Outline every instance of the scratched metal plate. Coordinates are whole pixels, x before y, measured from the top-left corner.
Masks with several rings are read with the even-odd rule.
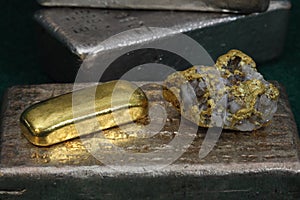
[[[283,0],[271,1],[269,9],[265,12],[246,15],[227,14],[221,13],[193,12],[153,11],[114,10],[79,8],[55,8],[43,9],[36,13],[35,18],[40,26],[40,38],[39,42],[41,53],[42,63],[49,75],[58,82],[73,82],[80,65],[87,55],[94,51],[96,46],[110,37],[121,32],[135,28],[144,27],[157,27],[168,28],[173,31],[167,34],[180,33],[185,33],[200,43],[208,52],[214,60],[219,56],[231,49],[235,48],[243,51],[252,57],[259,63],[271,60],[279,56],[283,49],[286,34],[289,12],[291,5],[289,1]],[[144,41],[148,39],[145,35],[141,34],[135,37],[133,42],[130,36],[121,43],[130,46]],[[106,74],[103,81],[117,79],[123,74],[119,74],[114,71]],[[167,58],[155,55],[151,61],[156,62],[160,61],[168,63]],[[109,49],[116,48],[120,48],[116,42],[110,42],[107,47]],[[131,57],[116,66],[121,69],[125,63],[130,62]],[[156,38],[160,38],[166,37],[166,33],[158,33]],[[187,66],[175,66],[176,69],[183,70]],[[103,56],[110,53],[106,50],[102,50]],[[137,60],[145,58],[139,54]],[[90,70],[84,70],[88,76]]]
[[[64,6],[87,7],[112,8],[131,9],[157,9],[180,10],[213,11],[225,11],[249,13],[256,12],[260,12],[265,11],[268,7],[270,0],[254,0],[250,1],[242,0],[226,0],[228,1],[220,0],[158,0],[121,0],[88,0],[90,1],[82,0],[38,0],[39,3],[44,6]]]
[[[0,173],[0,198],[11,199],[37,198],[50,199],[89,199],[102,198],[109,199],[174,198],[192,198],[201,197],[211,199],[218,199],[239,198],[242,194],[245,199],[300,198],[300,146],[296,126],[285,91],[281,88],[281,95],[277,111],[271,124],[267,127],[251,132],[223,131],[220,139],[210,154],[205,159],[198,159],[198,153],[207,129],[200,128],[192,144],[184,154],[170,166],[153,172],[137,173],[128,166],[126,172],[118,172],[104,165],[89,154],[78,139],[70,141],[49,147],[37,147],[31,144],[23,137],[18,126],[20,114],[25,108],[33,103],[73,90],[71,84],[51,84],[49,85],[17,86],[11,88],[7,91],[2,113]],[[136,141],[132,143],[127,139],[112,141],[124,148],[146,151],[156,148],[155,144],[169,143],[179,123],[179,115],[169,103],[164,102],[159,91],[160,86],[152,83],[143,87],[151,103],[158,103],[166,107],[168,112],[168,119],[164,128],[157,136],[147,141],[149,145],[146,149],[143,141]],[[122,133],[116,128],[103,133],[108,137]]]

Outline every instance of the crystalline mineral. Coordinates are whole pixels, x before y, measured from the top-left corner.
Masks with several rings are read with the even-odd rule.
[[[266,125],[272,118],[277,109],[277,103],[279,95],[278,89],[272,84],[266,81],[261,74],[257,72],[255,63],[251,58],[240,51],[236,50],[232,50],[217,59],[215,66],[195,66],[184,71],[171,74],[165,81],[164,97],[174,105],[181,113],[184,117],[203,127],[209,127],[216,126],[234,130],[247,131],[251,131]]]

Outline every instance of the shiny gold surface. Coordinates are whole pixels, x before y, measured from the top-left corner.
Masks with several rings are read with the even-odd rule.
[[[277,101],[279,94],[279,90],[271,83],[266,85],[260,80],[254,79],[252,80],[242,81],[238,81],[228,88],[232,97],[238,100],[240,104],[245,105],[233,115],[230,120],[232,121],[231,127],[233,128],[238,122],[248,118],[254,115],[260,116],[263,114],[256,110],[256,102],[258,97],[264,94],[271,100]],[[225,54],[221,56],[217,59],[216,66],[219,70],[225,74],[225,78],[230,78],[237,75],[240,77],[246,77],[245,73],[243,72],[241,68],[246,65],[250,66],[256,72],[256,64],[253,59],[249,56],[238,50],[234,49]],[[266,125],[264,123],[262,124],[256,121],[256,125],[259,127]]]
[[[225,54],[219,57],[216,62],[216,67],[220,69],[222,71],[227,70],[229,74],[230,73],[228,68],[224,68],[224,66],[228,66],[230,61],[232,61],[237,58],[241,59],[240,60],[240,64],[241,66],[245,65],[249,65],[253,68],[256,68],[256,64],[253,59],[249,56],[238,50],[234,49],[232,50],[231,50]]]
[[[252,58],[238,50],[230,50],[229,52],[219,57],[216,62],[215,67],[221,73],[213,73],[213,66],[194,66],[184,71],[172,73],[165,81],[164,97],[174,105],[180,112],[185,117],[203,127],[211,127],[211,115],[215,112],[218,105],[216,101],[220,100],[221,97],[226,94],[228,103],[234,102],[236,109],[230,109],[230,106],[225,107],[227,114],[224,129],[241,130],[240,125],[247,122],[248,130],[255,130],[268,124],[271,118],[272,112],[275,112],[277,103],[279,96],[279,90],[271,83],[269,83],[263,79],[262,75],[257,72],[256,68],[256,64]],[[180,102],[182,102],[183,96],[182,85],[188,83],[193,86],[197,97],[198,102],[188,107],[180,106]],[[266,108],[262,108],[265,112],[259,112],[258,107],[263,103]],[[199,90],[199,83],[205,85],[204,90]],[[224,88],[217,85],[221,82],[225,82]],[[199,109],[201,105],[206,109]]]
[[[22,114],[20,119],[22,132],[29,141],[38,146],[47,146],[75,138],[79,136],[95,132],[113,127],[117,125],[128,123],[137,120],[146,116],[147,114],[148,103],[147,98],[141,89],[137,88],[134,84],[124,81],[114,81],[87,88],[49,99],[33,105],[26,109]],[[77,113],[75,119],[73,115],[72,95],[76,95],[77,101],[81,102],[76,106]],[[79,135],[74,123],[85,128],[85,132]],[[125,117],[123,112],[127,109],[131,118]],[[94,100],[89,97],[96,91]],[[114,100],[112,105],[112,95],[114,91],[118,92],[113,96]],[[116,123],[114,116],[118,116],[118,123]],[[91,103],[94,103],[95,107],[90,107]],[[95,125],[95,118],[99,123]]]
[[[207,122],[207,116],[211,116],[213,110],[216,106],[214,99],[210,98],[211,93],[215,93],[219,92],[222,93],[226,92],[217,88],[215,83],[218,78],[218,74],[212,73],[211,67],[207,66],[202,66],[202,73],[199,73],[196,66],[195,66],[183,71],[174,73],[169,76],[165,82],[167,87],[164,89],[163,94],[166,100],[170,101],[186,118],[194,122],[197,122],[198,125],[202,127],[209,127],[209,124]],[[199,113],[199,109],[197,105],[191,105],[189,110],[181,106],[180,108],[180,104],[178,100],[182,99],[181,96],[181,86],[187,82],[192,82],[193,80],[197,80],[205,82],[210,85],[210,90],[204,91],[200,98],[197,100],[202,101],[207,103],[207,109],[203,110]]]

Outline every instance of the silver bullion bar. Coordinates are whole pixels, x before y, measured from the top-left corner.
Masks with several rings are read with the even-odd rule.
[[[228,13],[188,12],[131,10],[113,10],[81,8],[61,8],[43,9],[35,14],[35,18],[39,25],[39,43],[41,51],[41,60],[46,72],[55,80],[59,82],[73,82],[81,63],[85,60],[87,55],[91,54],[100,43],[111,37],[124,31],[136,28],[155,27],[159,27],[171,29],[175,33],[183,33],[188,35],[202,45],[212,57],[214,60],[220,55],[233,48],[241,50],[252,56],[259,63],[269,61],[279,56],[283,49],[291,4],[285,0],[271,1],[269,8],[266,12],[249,14],[250,15],[239,15]],[[134,43],[142,43],[147,39],[145,34],[140,33],[133,39],[130,34],[121,41],[129,49]],[[103,81],[113,80],[121,77],[117,72],[109,72]],[[119,49],[118,44],[114,41],[107,44],[110,49]],[[173,33],[163,33],[156,35],[156,39],[160,39]],[[103,50],[103,56],[110,55],[109,51]],[[177,70],[184,70],[184,66],[178,66]],[[120,64],[119,68],[124,69],[124,64]],[[88,68],[85,72],[89,74]]]
[[[122,165],[125,172],[116,170],[109,166],[103,164],[89,153],[91,146],[84,146],[79,139],[43,148],[35,146],[28,142],[20,132],[18,119],[23,110],[32,103],[71,91],[74,84],[47,84],[43,85],[28,85],[18,86],[8,89],[3,105],[1,133],[0,180],[0,199],[41,199],[41,194],[51,200],[53,196],[57,199],[130,199],[134,197],[147,197],[151,199],[197,199],[201,196],[205,199],[239,199],[244,195],[246,200],[255,199],[274,199],[274,195],[279,199],[299,199],[300,171],[300,148],[296,125],[286,94],[282,89],[277,111],[271,124],[263,129],[247,133],[228,131],[223,133],[213,151],[204,159],[199,159],[198,153],[207,129],[199,129],[196,138],[184,154],[171,165],[150,172],[144,171],[138,171],[129,162]],[[174,127],[178,127],[180,122],[176,110],[171,111],[172,107],[167,107],[168,119],[163,129],[157,133],[158,137],[148,138],[153,142],[140,144],[138,140],[132,140],[131,144],[124,143],[126,149],[132,149],[150,152],[154,151],[161,146],[169,146],[170,136],[175,135]],[[152,84],[143,89],[148,97],[153,100],[154,104],[162,102],[158,105],[171,105],[163,103],[158,83],[156,87]],[[100,153],[109,156],[111,160],[116,159],[117,153],[109,149]],[[112,140],[121,148],[126,138]],[[170,151],[177,151],[178,146],[173,148],[167,147]],[[162,155],[153,160],[162,161]],[[193,134],[184,134],[189,138]],[[79,192],[74,192],[75,187]]]
[[[230,12],[245,13],[262,12],[266,10],[269,6],[270,0],[213,0],[38,0],[39,3],[44,6],[63,6],[86,7],[113,8],[130,9],[151,9],[182,10],[205,11]]]

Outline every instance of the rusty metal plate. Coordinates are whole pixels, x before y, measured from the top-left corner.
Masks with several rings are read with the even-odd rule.
[[[77,72],[87,55],[91,54],[100,43],[118,33],[135,28],[146,27],[154,27],[167,28],[171,30],[169,33],[158,33],[155,38],[160,39],[176,33],[184,33],[191,37],[204,47],[214,60],[219,56],[231,49],[239,49],[251,56],[258,63],[271,60],[279,56],[283,49],[287,27],[289,12],[291,5],[289,1],[283,0],[271,1],[269,9],[265,12],[246,15],[200,12],[149,11],[123,10],[90,9],[86,8],[56,8],[42,9],[36,13],[35,18],[39,25],[40,31],[40,39],[39,43],[41,50],[41,58],[43,66],[51,77],[59,82],[73,82]],[[122,43],[126,47],[130,47],[134,44],[143,43],[147,38],[143,33],[133,38],[129,36],[125,37]],[[104,57],[109,54],[108,49],[120,48],[116,42],[107,43],[107,49],[102,51]],[[104,78],[105,81],[118,79],[121,75],[110,72]],[[168,62],[167,58],[157,58],[154,56],[153,60],[163,60],[160,62]],[[176,66],[176,69],[181,70],[185,69],[185,66]],[[123,65],[119,64],[117,67],[121,68]],[[146,57],[141,54],[139,58]]]
[[[87,148],[77,139],[49,147],[37,147],[28,142],[21,133],[19,127],[19,116],[26,107],[34,103],[72,90],[72,84],[51,84],[49,85],[17,86],[9,89],[6,94],[2,114],[1,139],[0,177],[0,196],[7,199],[32,198],[43,197],[43,199],[67,199],[82,198],[89,199],[102,198],[109,199],[130,198],[134,199],[147,198],[191,198],[202,197],[213,199],[237,198],[243,195],[246,199],[269,198],[300,198],[300,146],[296,126],[285,91],[281,88],[281,95],[277,111],[271,124],[267,127],[251,132],[224,131],[214,149],[203,159],[199,159],[198,153],[207,129],[199,128],[197,135],[186,152],[170,166],[150,172],[138,173],[128,165],[125,171],[119,172],[103,164],[87,152]],[[167,143],[171,141],[179,122],[179,115],[171,105],[163,100],[159,92],[160,86],[154,83],[142,86],[151,103],[158,103],[167,108],[168,116],[165,127],[153,138],[132,143],[127,139],[121,139],[112,141],[124,148],[146,151],[156,148],[155,144]],[[123,135],[117,127],[103,132],[108,138],[112,135]],[[145,149],[145,143],[149,144]]]

